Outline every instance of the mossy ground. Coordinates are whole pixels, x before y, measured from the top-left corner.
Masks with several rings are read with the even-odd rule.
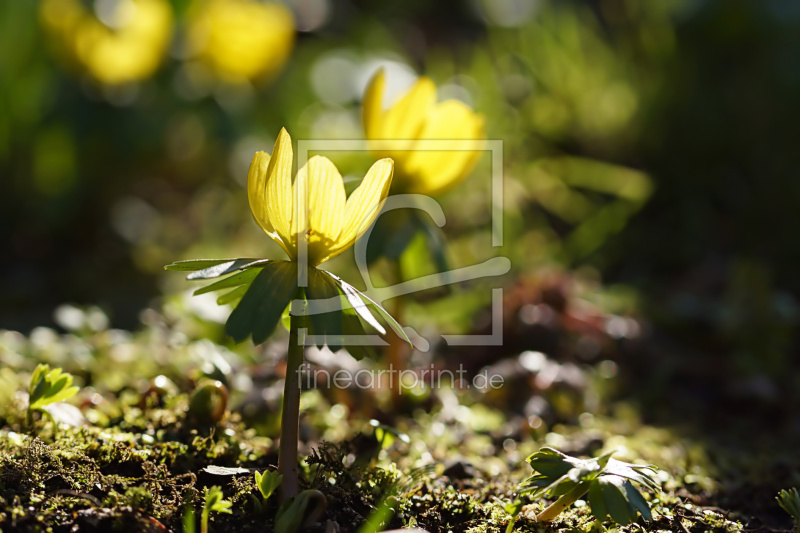
[[[380,447],[374,432],[365,428],[337,444],[321,443],[305,459],[305,486],[321,490],[328,497],[329,507],[320,524],[310,530],[325,531],[328,523],[337,524],[341,531],[355,531],[380,509],[385,494],[396,494],[395,513],[384,523],[387,527],[417,526],[432,531],[504,531],[509,519],[501,503],[512,499],[516,483],[530,472],[523,458],[540,444],[557,442],[564,450],[587,451],[585,446],[621,445],[622,456],[644,458],[661,466],[662,493],[649,495],[655,520],[620,528],[597,525],[581,501],[548,527],[534,522],[532,511],[541,511],[543,502],[529,502],[516,524],[515,531],[742,531],[753,519],[744,500],[729,509],[716,505],[725,499],[712,463],[699,445],[677,439],[669,432],[644,426],[632,427],[627,435],[619,433],[619,426],[608,420],[585,421],[581,427],[559,428],[542,442],[530,441],[511,446],[501,427],[472,435],[462,422],[435,420],[444,434],[462,434],[460,441],[444,443],[432,437],[428,425],[404,420],[412,446],[399,440]],[[210,465],[263,470],[276,462],[272,445],[232,419],[213,429],[194,430],[184,427],[184,413],[176,409],[172,419],[160,415],[157,422],[142,413],[144,432],[92,427],[60,429],[56,436],[46,427],[38,437],[5,430],[0,435],[0,523],[5,531],[181,531],[185,505],[201,506],[202,487],[219,485],[233,505],[233,515],[213,515],[212,530],[269,531],[277,505],[272,501],[263,516],[256,516],[252,499],[259,496],[251,473],[213,474],[204,469]]]
[[[777,491],[799,483],[800,459],[781,414],[755,403],[729,411],[703,408],[685,410],[686,405],[711,405],[680,369],[668,374],[650,358],[650,341],[611,341],[586,329],[573,330],[565,318],[553,326],[536,325],[521,332],[507,327],[505,348],[491,352],[443,353],[435,363],[447,369],[463,362],[472,376],[488,365],[489,373],[505,376],[504,386],[496,390],[421,388],[397,396],[385,390],[318,388],[302,395],[301,446],[303,487],[319,489],[329,500],[325,514],[308,531],[372,531],[382,528],[419,527],[429,531],[477,532],[505,531],[510,519],[503,505],[515,498],[516,485],[531,473],[525,457],[546,445],[577,456],[591,456],[617,447],[617,459],[658,465],[661,492],[647,495],[654,518],[624,527],[597,523],[582,500],[548,525],[537,523],[533,518],[548,502],[526,500],[514,531],[667,531],[679,533],[710,531],[789,531],[791,520],[775,503]],[[199,517],[204,487],[219,485],[233,505],[231,514],[211,514],[210,531],[271,531],[278,503],[271,499],[258,515],[253,471],[275,468],[281,384],[281,337],[261,348],[226,346],[218,326],[166,305],[164,313],[145,312],[141,330],[134,333],[86,326],[61,334],[41,328],[26,336],[8,331],[0,333],[0,531],[182,531],[186,506],[193,506]],[[73,373],[82,391],[69,402],[80,410],[76,426],[37,417],[32,428],[25,423],[25,391],[32,367],[40,360]],[[222,381],[230,391],[229,401],[215,414],[221,398],[212,394],[203,401],[192,400],[193,391],[208,385],[208,378]],[[590,340],[597,345],[591,358],[552,357],[528,349],[549,343],[568,355]],[[308,360],[380,368],[382,363],[313,351]],[[215,471],[211,466],[247,469],[236,473]],[[656,386],[664,391],[653,404]]]

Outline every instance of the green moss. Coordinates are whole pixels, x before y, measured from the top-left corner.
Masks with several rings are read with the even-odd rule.
[[[531,473],[525,457],[545,444],[575,455],[593,455],[618,447],[617,459],[657,464],[662,493],[644,495],[652,505],[654,521],[623,527],[596,523],[586,506],[574,505],[546,527],[534,521],[546,502],[523,499],[525,506],[515,525],[514,531],[653,532],[740,532],[749,518],[746,496],[763,490],[778,514],[771,478],[763,472],[784,472],[800,466],[789,450],[781,454],[780,443],[773,443],[774,454],[753,455],[745,448],[707,442],[676,429],[644,424],[636,404],[610,400],[595,389],[569,392],[577,399],[563,404],[555,419],[534,426],[485,397],[440,389],[414,411],[396,413],[380,432],[356,411],[370,401],[349,390],[338,396],[321,391],[303,393],[303,436],[310,446],[303,464],[303,488],[319,489],[330,501],[318,531],[324,530],[326,520],[338,524],[342,531],[354,531],[373,516],[386,528],[419,527],[432,531],[483,533],[505,531],[510,519],[501,503],[514,500],[517,484]],[[0,353],[0,382],[23,391],[35,361],[43,358],[75,375],[82,388],[72,402],[80,407],[88,423],[79,427],[41,425],[37,437],[25,432],[23,399],[1,390],[10,401],[0,404],[0,529],[13,531],[108,530],[126,531],[179,530],[185,506],[199,507],[203,487],[219,485],[232,505],[233,514],[213,516],[216,530],[261,531],[272,527],[278,501],[269,501],[262,516],[255,516],[250,496],[259,496],[251,474],[215,475],[203,471],[209,464],[262,470],[276,461],[273,428],[280,409],[275,402],[257,403],[255,419],[263,421],[261,435],[235,412],[200,421],[187,416],[192,391],[204,374],[228,380],[232,406],[244,403],[244,395],[220,369],[196,354],[210,352],[219,357],[233,357],[227,349],[158,322],[133,335],[99,331],[71,337],[38,334],[36,343],[16,334],[14,348]],[[241,375],[256,375],[253,367],[242,367]],[[591,414],[580,406],[595,404]]]

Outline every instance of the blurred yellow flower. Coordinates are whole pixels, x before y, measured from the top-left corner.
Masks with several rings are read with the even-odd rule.
[[[151,76],[160,65],[171,40],[173,19],[172,8],[167,0],[108,0],[95,2],[95,11],[89,11],[81,0],[43,0],[40,5],[40,18],[45,31],[54,39],[57,53],[78,69],[86,72],[99,82],[112,85],[142,80]]]
[[[285,250],[292,261],[298,261],[298,235],[305,236],[308,264],[315,266],[346,250],[367,230],[377,216],[390,188],[394,165],[391,159],[381,159],[372,165],[359,187],[346,199],[343,178],[330,160],[322,156],[315,156],[299,169],[293,184],[291,178],[293,159],[292,141],[286,130],[282,129],[274,146],[272,156],[258,151],[252,160],[248,175],[248,197],[251,210],[258,225]],[[301,198],[307,198],[307,209],[297,200]]]
[[[269,81],[282,70],[291,52],[295,36],[294,18],[290,10],[282,4],[249,0],[200,0],[192,9],[189,23],[188,36],[190,54],[204,62],[218,77],[228,81],[258,80]]]
[[[384,72],[381,68],[372,78],[366,90],[363,100],[362,118],[366,135],[369,140],[394,140],[390,150],[380,150],[380,154],[393,158],[396,168],[393,192],[404,193],[437,194],[453,186],[466,177],[476,164],[482,152],[478,150],[463,150],[454,142],[454,150],[440,151],[417,149],[423,140],[485,140],[484,118],[462,102],[455,100],[447,100],[436,104],[436,86],[428,77],[420,77],[411,89],[386,111],[382,104],[385,82]]]

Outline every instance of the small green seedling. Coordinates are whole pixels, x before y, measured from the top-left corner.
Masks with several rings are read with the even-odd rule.
[[[258,515],[263,514],[267,502],[274,492],[280,485],[283,479],[283,476],[274,471],[265,470],[263,474],[256,471],[255,474],[255,482],[256,486],[260,492],[262,497],[261,501],[260,501],[252,495],[255,510]]]
[[[780,507],[794,518],[796,531],[800,533],[800,495],[797,488],[793,488],[790,490],[781,490],[776,498]]]
[[[37,411],[50,416],[44,408],[54,403],[66,400],[76,394],[80,388],[72,386],[73,376],[68,373],[64,373],[61,368],[50,369],[48,364],[39,364],[33,372],[29,386],[29,397],[27,415],[28,426],[33,426],[33,414]]]
[[[327,507],[327,499],[320,491],[311,489],[299,492],[296,496],[286,500],[282,503],[277,512],[275,520],[274,529],[275,533],[295,533],[307,527],[317,521],[324,513]]]
[[[588,492],[588,500],[592,513],[598,521],[602,522],[609,518],[622,525],[628,525],[636,519],[637,513],[647,520],[652,520],[649,504],[631,482],[635,482],[653,491],[658,490],[659,486],[654,478],[655,467],[651,465],[645,466],[621,462],[610,457],[614,451],[605,454],[598,458],[584,460],[568,456],[556,450],[545,447],[529,457],[528,461],[534,470],[534,474],[519,485],[520,494],[528,493],[535,498],[544,496],[558,499],[535,518],[542,523],[551,521],[578,499]]]
[[[506,528],[506,533],[512,533],[517,518],[523,507],[523,502],[516,500],[509,502],[504,502],[500,500],[496,500],[503,506],[504,511],[510,515],[511,517]]]
[[[204,506],[201,517],[201,533],[208,533],[208,521],[210,512],[226,513],[231,514],[231,509],[232,504],[230,501],[224,500],[221,488],[218,486],[213,486],[205,489],[205,499]]]

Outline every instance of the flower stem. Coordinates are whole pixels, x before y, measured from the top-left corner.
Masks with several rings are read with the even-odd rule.
[[[292,314],[290,321],[290,331],[283,399],[281,425],[281,433],[279,449],[278,471],[283,477],[281,488],[281,500],[284,501],[298,494],[298,448],[300,385],[299,372],[303,362],[304,346],[300,343],[299,334],[301,329],[308,329],[309,316],[301,314],[296,315]],[[301,288],[296,298],[305,298]]]
[[[564,494],[555,502],[542,511],[535,519],[539,522],[549,522],[556,518],[559,514],[586,493],[588,489],[588,485],[584,483],[578,483],[575,487],[568,492]]]
[[[405,369],[404,358],[405,353],[407,350],[407,346],[404,340],[396,334],[392,334],[387,351],[387,361],[389,368],[394,370],[398,373]],[[395,299],[393,312],[392,315],[398,322],[403,323],[404,301],[404,297],[400,296]],[[394,395],[400,394],[399,378],[396,386],[394,380],[390,381],[393,385],[390,392]]]
[[[402,399],[401,396],[402,388],[399,379],[405,367],[405,359],[408,354],[408,348],[404,340],[395,333],[391,333],[386,355],[386,363],[390,371],[396,372],[398,380],[389,379],[389,388],[391,404],[396,409],[400,407]],[[399,323],[403,323],[405,303],[405,297],[399,296],[393,300],[393,306],[392,315]],[[394,271],[395,283],[399,284],[405,281],[400,260],[399,258],[393,263]]]

